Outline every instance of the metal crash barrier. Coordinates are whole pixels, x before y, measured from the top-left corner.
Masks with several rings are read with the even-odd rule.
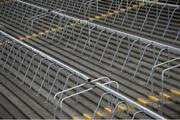
[[[174,43],[178,43],[179,45],[179,27],[178,22],[174,22],[179,20],[175,18],[178,17],[178,13],[180,9],[178,0],[173,1],[174,3],[175,4],[168,3],[172,1],[158,1],[154,0],[150,1],[137,0],[125,1],[112,0],[107,1],[99,0],[87,0],[89,1],[81,0],[62,0],[61,2],[57,0],[53,1],[47,0],[42,1],[38,0],[30,1],[31,0],[26,0],[26,2],[34,4],[38,4],[52,10],[59,9],[63,10],[64,14],[78,17],[79,18],[92,22],[98,23],[102,23],[111,27],[115,28],[119,30],[124,30],[131,31],[131,33],[136,33],[145,35],[149,37],[152,37],[157,39],[161,39],[166,41],[169,42],[169,40],[173,40]]]
[[[118,102],[118,106],[120,101],[122,101],[126,103],[131,103],[139,110],[151,117],[159,119],[164,119],[164,118],[142,106],[136,103],[117,92],[116,92],[108,87],[110,86],[105,86],[115,83],[115,84],[118,90],[118,85],[117,83],[112,81],[105,77],[93,80],[90,80],[90,78],[79,72],[58,61],[30,46],[18,40],[12,36],[2,31],[0,31],[3,41],[1,45],[1,56],[0,58],[1,62],[1,66],[2,66],[4,70],[9,72],[9,74],[13,74],[15,72],[15,80],[20,80],[20,83],[29,85],[29,87],[35,89],[37,92],[36,96],[37,95],[41,94],[47,98],[47,100],[48,100],[54,103],[54,99],[52,97],[52,93],[61,89],[61,92],[56,93],[55,98],[54,96],[55,99],[58,94],[58,96],[63,93],[66,96],[58,97],[60,99],[58,100],[61,104],[60,109],[63,110],[62,105],[64,100],[83,93],[87,92],[96,88],[103,90],[105,92],[107,92],[112,95],[117,99],[119,99]],[[70,94],[64,93],[72,90],[79,88],[81,90],[72,94]],[[96,110],[98,110],[100,105],[103,98],[103,96],[102,95],[98,105],[97,106]],[[82,91],[83,86],[87,84],[90,87],[83,90]],[[75,77],[77,81],[71,80],[70,80],[70,77]],[[105,79],[107,80],[103,83],[96,82],[102,80],[103,80]],[[72,86],[72,82],[76,82],[73,84],[75,85],[70,87],[70,83]],[[51,86],[48,86],[48,83],[51,83]],[[64,73],[60,70],[64,70],[65,73]],[[60,84],[62,81],[64,84]],[[114,109],[113,114],[116,110]],[[65,79],[62,79],[63,77],[64,76]],[[78,81],[77,78],[81,80]],[[62,75],[64,74],[67,76]],[[134,116],[136,115],[135,113]]]
[[[123,8],[124,4],[122,1],[118,3],[110,2],[110,8],[107,9],[107,14],[102,13],[92,18],[92,9],[94,9],[93,5],[96,4],[96,11],[101,12],[101,1],[89,1],[82,4],[79,4],[79,1],[63,0],[61,5],[55,9],[54,6],[54,1],[51,1],[48,9],[41,7],[20,0],[10,1],[10,7],[5,6],[4,10],[0,11],[2,16],[2,21],[5,21],[10,24],[18,24],[20,20],[23,28],[19,27],[24,33],[17,38],[10,35],[3,31],[1,31],[0,40],[1,38],[0,47],[0,59],[2,69],[8,72],[8,74],[14,76],[14,80],[18,81],[22,84],[28,85],[30,89],[35,90],[37,96],[40,94],[46,98],[46,102],[50,102],[54,104],[54,118],[66,118],[69,113],[71,118],[83,119],[81,118],[89,119],[104,118],[113,119],[117,119],[120,110],[124,118],[130,118],[134,119],[139,118],[147,119],[149,118],[164,119],[163,117],[130,99],[121,94],[118,90],[119,87],[118,78],[113,81],[106,77],[102,77],[97,79],[91,79],[81,72],[74,69],[27,44],[34,40],[40,40],[55,47],[60,47],[60,48],[78,56],[106,70],[109,69],[116,72],[113,74],[120,74],[124,75],[123,79],[130,81],[142,87],[148,91],[146,95],[158,104],[164,102],[164,98],[173,99],[165,93],[169,90],[179,96],[179,91],[172,89],[175,86],[178,90],[178,85],[174,85],[178,81],[176,73],[179,73],[179,48],[152,41],[148,39],[123,32],[94,23],[101,19],[107,24],[110,16],[113,16],[113,22],[116,22],[120,13],[124,12],[124,15],[122,25],[123,26],[129,17],[130,7],[135,7],[135,16],[132,24],[129,24],[130,28],[134,28],[140,12],[141,7],[145,7],[147,14],[140,31],[143,31],[144,27],[148,21],[150,15],[155,6],[160,9],[157,13],[156,20],[151,32],[152,35],[156,33],[163,10],[167,8],[168,12],[168,19],[167,25],[161,35],[162,38],[167,37],[166,34],[170,25],[174,15],[180,9],[177,7],[166,5],[167,6],[148,3],[144,5],[143,3],[134,5],[134,1],[125,3],[126,8]],[[80,5],[78,13],[82,19],[78,19],[69,15],[69,8],[73,7],[72,13],[77,10],[75,5]],[[175,40],[178,44],[179,36],[179,29],[174,32],[176,36]],[[24,13],[20,19],[18,11],[23,11],[24,7],[27,13]],[[144,105],[149,104],[141,99],[140,99],[136,100]],[[111,13],[115,6],[120,11]],[[47,4],[48,0],[39,2],[39,4]],[[91,100],[87,97],[91,95],[94,100]],[[160,95],[160,100],[154,96]],[[66,10],[62,7],[67,4]],[[176,82],[172,84],[168,84],[172,81]],[[84,10],[83,15],[81,10]],[[4,15],[7,11],[7,16]]]

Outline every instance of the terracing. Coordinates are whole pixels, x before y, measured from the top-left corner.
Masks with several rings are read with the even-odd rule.
[[[165,7],[157,3],[148,3],[132,1],[100,1],[96,2],[92,1],[85,3],[79,0],[75,1],[37,1],[25,1],[15,0],[1,3],[0,11],[1,35],[1,83],[2,109],[3,113],[0,117],[15,118],[51,118],[55,117],[60,118],[86,119],[101,118],[154,118],[153,114],[146,114],[152,112],[156,113],[166,118],[179,118],[179,72],[180,66],[179,59],[179,13],[178,0],[176,4],[168,3]],[[76,97],[71,97],[65,101],[63,107],[55,103],[72,94]],[[115,98],[118,97],[108,90],[109,86],[114,92],[118,87],[118,92],[121,97]],[[55,98],[52,96],[63,90],[66,94],[61,94]],[[99,78],[100,86],[90,80],[98,80],[95,78]],[[68,91],[64,90],[79,85],[82,86]],[[102,84],[110,84],[104,91]],[[18,112],[13,112],[10,108],[14,109],[18,108]],[[150,14],[143,14],[146,10]],[[74,68],[80,71],[74,72]],[[122,96],[127,97],[128,99],[123,99]],[[130,99],[135,102],[128,101]],[[6,103],[10,104],[7,107]]]

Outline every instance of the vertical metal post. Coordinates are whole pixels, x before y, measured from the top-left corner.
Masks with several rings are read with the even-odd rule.
[[[49,71],[52,65],[54,65],[54,63],[50,63],[48,66],[48,67],[45,74],[42,82],[41,81],[41,85],[39,89],[38,88],[37,97],[39,95],[40,91],[41,90],[43,85],[45,81]]]
[[[112,59],[110,67],[111,66],[112,66],[117,54],[123,39],[124,39],[128,36],[124,36],[120,39],[115,52]]]
[[[134,79],[139,68],[145,53],[148,47],[149,47],[153,44],[147,44],[144,49],[140,59],[137,66],[133,76],[133,80]]]
[[[21,83],[22,85],[25,81],[25,79],[28,73],[33,60],[34,60],[34,58],[39,54],[34,54],[31,59],[28,67],[26,71],[25,70],[25,74]]]
[[[9,75],[12,71],[12,67],[13,68],[18,55],[19,54],[20,56],[20,53],[19,53],[24,46],[20,46],[22,47],[19,47],[16,53],[15,58],[14,58],[10,69],[8,73]]]
[[[111,37],[115,34],[117,34],[115,32],[113,33],[111,33],[109,37],[105,47],[102,54],[100,59],[99,62],[101,62],[105,54],[106,50],[108,47]]]
[[[129,58],[131,52],[133,48],[135,43],[140,41],[139,40],[138,38],[138,40],[134,40],[128,52],[128,55],[127,55],[124,63],[121,69],[121,72],[123,72],[125,66]]]
[[[65,69],[63,68],[59,68],[57,72],[56,73],[55,78],[53,82],[48,95],[46,101],[48,101],[51,94],[53,88],[58,78],[58,76],[61,70]]]
[[[163,51],[167,50],[167,48],[164,48],[160,50],[157,57],[156,56],[156,61],[154,63],[152,67],[152,69],[150,73],[149,77],[147,81],[147,84],[150,82],[153,75],[154,70],[154,66],[158,63],[159,59],[160,56]]]
[[[34,75],[30,85],[30,90],[32,87],[32,85],[34,82],[38,72],[43,61],[48,60],[46,58],[42,58],[39,63],[36,70],[35,75]],[[34,59],[32,56],[32,61]],[[37,54],[33,55],[36,56],[36,55]],[[31,61],[31,63],[32,63],[32,62]],[[31,64],[30,63],[30,65],[31,65]]]
[[[11,46],[10,50],[7,57],[3,66],[3,71],[7,63],[11,53],[13,48],[14,48],[15,42],[13,42]]]
[[[171,21],[173,17],[176,10],[180,8],[175,8],[172,13],[170,19],[168,20],[168,24],[167,24],[164,32],[162,37],[164,38],[165,35],[169,27]]]
[[[89,26],[89,30],[86,42],[85,43],[85,44],[81,53],[81,56],[83,54],[85,49],[88,43],[89,44],[90,44],[90,40],[91,34],[93,29],[97,27],[95,26],[91,28]]]

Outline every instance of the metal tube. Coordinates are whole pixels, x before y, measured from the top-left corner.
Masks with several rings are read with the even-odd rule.
[[[122,100],[129,103],[132,103],[135,107],[136,108],[142,111],[148,115],[156,119],[160,119],[164,120],[165,118],[161,116],[156,113],[155,113],[141,105],[128,98],[121,94],[103,85],[99,83],[96,83],[96,86],[107,92],[109,92],[115,96],[116,96]]]
[[[115,107],[115,108],[112,113],[111,120],[114,118],[115,112],[116,112],[118,107],[120,104],[124,104],[126,108],[127,114],[128,116],[129,114],[129,109],[127,103],[123,101],[119,102],[118,103]]]
[[[89,22],[89,21],[76,18],[62,13],[56,12],[58,11],[52,10],[54,11],[50,11],[54,14],[57,14],[63,17],[65,17],[81,23],[91,25],[89,26],[95,27],[95,26],[99,29],[104,30],[104,29],[108,32],[115,32],[119,35],[123,36],[127,36],[132,39],[137,40],[137,39],[148,44],[148,43],[151,44],[151,43],[156,46],[160,48],[165,48],[165,47],[169,49],[170,51],[179,52],[180,52],[180,49],[175,47],[160,43],[153,41],[149,39],[144,38],[139,36],[133,35],[123,32],[121,32],[121,31],[110,28],[94,23]],[[19,2],[21,2],[30,6],[31,6],[41,9],[45,11],[49,11],[50,10],[42,7],[41,7],[28,3],[24,2],[20,0],[16,0]]]
[[[60,62],[53,58],[30,46],[20,41],[14,37],[2,31],[0,31],[0,33],[15,41],[20,44],[35,52],[43,57],[44,57],[55,63],[68,70],[85,80],[89,80],[90,78],[82,73],[66,65],[61,62]],[[136,108],[144,112],[154,118],[159,119],[166,119],[161,116],[144,107],[130,99],[115,91],[97,82],[96,81],[96,86],[104,90],[105,91],[110,92],[114,95],[126,102],[132,103]],[[52,13],[62,15],[60,16],[65,16],[67,18],[74,19],[72,20],[79,21],[84,24],[84,23],[87,24],[87,23],[91,26],[96,26],[100,29],[104,30],[104,29],[110,32],[115,32],[119,34],[120,35],[125,36],[129,36],[127,37],[131,38],[145,42],[150,43],[152,43],[152,41],[147,39],[142,38],[137,36],[131,35],[127,33],[116,30],[102,26],[97,24],[91,23],[85,20],[81,20],[70,16],[59,13],[55,11],[52,11]],[[172,50],[175,51],[180,51],[180,49],[166,45],[157,42],[153,42],[153,44],[160,47],[161,48],[167,47]],[[30,4],[25,2],[22,3],[26,4],[31,5],[31,6],[42,9],[46,11],[48,11],[48,9],[42,8],[35,5]],[[16,1],[23,2],[19,0],[18,0]]]
[[[134,35],[123,32],[110,28],[103,26],[98,24],[92,23],[86,20],[83,20],[73,17],[60,13],[59,13],[52,11],[52,13],[56,14],[60,14],[59,15],[67,18],[72,19],[76,21],[78,21],[83,24],[87,24],[88,22],[88,25],[93,26],[97,26],[98,29],[105,30],[108,32],[115,32],[119,35],[123,36],[127,36],[131,39],[138,40],[141,42],[144,42],[148,44],[152,44],[160,48],[167,48],[172,51],[176,52],[180,52],[180,49],[175,47],[173,47],[168,45],[153,41],[149,39],[144,38],[139,36]]]
[[[67,92],[74,89],[81,87],[89,83],[93,83],[104,79],[108,81],[109,83],[110,79],[107,77],[100,77],[100,78],[92,80],[92,81],[80,84],[80,85],[75,86],[68,89],[66,89],[57,93],[54,95],[54,99],[56,99],[58,95],[63,94],[61,93]],[[104,84],[103,83],[103,85],[104,85]],[[118,87],[119,87],[119,86],[118,85]]]
[[[94,84],[98,87],[103,90],[107,92],[110,92],[111,94],[116,96],[126,102],[128,102],[132,104],[138,109],[144,112],[150,116],[157,119],[166,119],[164,118],[156,113],[155,113],[152,111],[146,108],[132,100],[115,91],[104,85],[100,83],[96,82],[96,81],[103,80],[103,79],[107,79],[109,82],[109,78],[105,77],[102,77],[97,79],[91,81],[91,82],[95,82],[97,83]],[[22,42],[10,35],[0,30],[0,33],[11,39],[25,47],[26,47],[31,50],[51,61],[57,64],[58,65],[59,65],[68,70],[71,71],[80,77],[85,80],[89,80],[90,78],[87,76],[81,73],[58,61],[53,58],[30,46],[25,43]],[[58,93],[54,96],[54,100],[58,94],[61,94],[61,92]],[[73,87],[69,89],[68,88],[67,91],[74,88]],[[79,85],[82,86],[86,84],[86,83]],[[64,92],[66,91],[66,90],[63,90],[65,91],[61,91]]]
[[[163,70],[162,73],[161,86],[161,91],[163,94],[164,90],[164,76],[165,72],[175,68],[180,67],[180,64],[177,64],[177,65],[169,67],[169,68]]]
[[[95,110],[93,115],[92,120],[94,120],[94,119],[96,115],[96,113],[99,109],[102,101],[104,97],[105,96],[109,94],[112,95],[108,92],[104,93],[103,93],[100,98],[97,106]]]
[[[147,85],[149,83],[152,77],[154,70],[154,68],[153,67],[158,63],[159,59],[159,58],[161,54],[164,50],[168,50],[165,48],[164,48],[160,50],[158,54],[158,56],[157,56],[152,68],[149,76],[147,81]]]
[[[29,5],[33,7],[35,7],[39,9],[41,9],[47,11],[48,11],[48,9],[34,5],[20,0],[15,0],[18,2],[20,2],[24,4]]]
[[[152,45],[151,44],[147,44],[144,49],[141,56],[135,71],[133,76],[133,80],[134,79],[138,71],[140,66],[141,66],[141,63],[143,59],[145,53],[148,47]]]
[[[63,68],[67,69],[68,70],[78,76],[84,79],[85,80],[91,79],[90,78],[76,70],[72,68],[57,60],[42,52],[26,44],[21,41],[20,41],[14,37],[2,31],[0,31],[0,33],[15,41],[23,46],[24,46],[29,49],[33,51],[39,55],[55,63]]]
[[[132,120],[134,120],[137,114],[143,113],[144,114],[144,112],[142,111],[139,111],[135,112],[132,118]],[[146,115],[144,115],[144,116],[145,116]],[[144,119],[145,119],[145,118],[144,117]]]
[[[144,2],[148,4],[156,4],[162,6],[175,7],[176,8],[180,7],[180,5],[172,4],[165,3],[161,2],[155,2],[148,0],[135,0],[139,2]]]
[[[180,57],[179,57],[172,59],[159,64],[155,65],[153,68],[159,67],[160,66],[164,64],[166,64],[170,62],[176,61],[176,60],[180,59]]]

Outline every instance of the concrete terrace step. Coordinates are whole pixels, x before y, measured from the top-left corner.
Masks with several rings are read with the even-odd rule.
[[[179,90],[179,78],[178,80],[179,69],[173,70],[169,79],[165,81],[165,92],[173,98],[161,103],[160,108],[156,106],[157,103],[152,103],[148,97],[150,94],[150,89],[148,86],[141,84],[147,81],[148,74],[151,69],[152,59],[153,53],[149,52],[145,54],[144,58],[135,80],[130,79],[135,70],[140,57],[139,52],[140,44],[135,44],[131,54],[130,59],[125,67],[123,72],[120,72],[122,66],[127,55],[128,45],[127,39],[124,39],[124,41],[119,49],[118,58],[113,65],[113,67],[109,66],[117,44],[115,36],[113,36],[109,44],[101,62],[99,60],[107,43],[108,34],[103,33],[97,45],[98,49],[94,53],[92,58],[87,57],[91,52],[91,48],[87,47],[82,55],[80,54],[83,49],[85,42],[89,33],[87,27],[84,28],[82,34],[74,51],[72,49],[75,44],[74,40],[77,39],[80,32],[81,25],[75,27],[74,38],[70,38],[67,48],[65,47],[72,28],[72,26],[64,32],[63,25],[61,31],[53,30],[51,28],[57,29],[59,17],[55,18],[51,15],[45,17],[34,23],[32,35],[28,36],[26,26],[28,18],[43,12],[26,6],[21,6],[17,8],[18,4],[16,2],[12,9],[4,4],[0,13],[2,16],[0,20],[5,27],[5,31],[28,44],[69,65],[77,69],[93,78],[97,78],[103,76],[107,76],[116,81],[120,84],[120,92],[136,101],[139,98],[146,99],[147,103],[141,100],[143,104],[147,104],[146,108],[153,109],[157,112],[160,110],[165,117],[170,118],[179,118],[180,109],[179,108],[179,98],[169,93],[170,89],[175,89]],[[45,96],[34,96],[35,92],[36,91],[28,92],[29,87],[27,83],[24,86],[17,83],[22,80],[25,71],[22,71],[18,76],[18,82],[14,81],[10,78],[4,77],[5,81],[1,81],[2,94],[0,94],[3,98],[2,102],[5,102],[7,98],[11,103],[9,107],[7,106],[0,105],[0,109],[5,113],[4,116],[0,116],[0,118],[4,118],[7,116],[14,118],[18,118],[18,116],[23,116],[30,118],[48,118],[53,115],[52,103],[44,104]],[[80,100],[82,100],[78,105],[72,104],[76,99],[71,99],[64,104],[69,108],[64,111],[67,118],[73,118],[73,116],[79,116],[81,119],[84,113],[92,115],[92,114],[100,96],[100,91],[93,91],[84,95],[79,96]],[[156,96],[161,99],[159,93],[161,84],[160,82],[161,78],[160,74],[163,69],[168,66],[163,66],[162,68],[158,69],[155,75],[155,85],[154,87]],[[110,2],[102,2],[100,5],[100,12],[106,11]],[[23,114],[19,113],[15,117],[13,111],[7,112],[8,107],[13,109],[17,108],[21,111],[25,111]],[[53,82],[47,83],[43,87],[44,94],[47,93]],[[97,40],[99,32],[95,30],[91,35],[93,41]],[[54,88],[52,94],[53,95],[59,90],[57,86],[62,87],[62,84],[58,83]],[[35,85],[34,89],[37,91],[42,81],[35,81]],[[13,101],[5,94],[6,92],[14,97],[18,101]],[[164,29],[164,21],[165,15],[163,15],[159,22],[163,25],[162,30]],[[6,66],[9,67],[15,56],[11,56]],[[129,15],[131,19],[126,23],[130,24],[134,15],[133,10]],[[173,32],[176,28],[176,24],[173,24],[169,36],[173,34]],[[48,7],[47,3],[38,3],[35,1],[30,1],[33,3],[40,4],[44,7]],[[167,60],[167,55],[165,53],[160,60],[162,62]],[[171,58],[178,57],[178,54],[170,53]],[[95,23],[102,23],[107,26],[106,22],[99,20]],[[31,81],[31,74],[28,74],[27,82]],[[56,44],[61,37],[63,31],[63,36],[60,44]],[[13,69],[12,75],[15,76],[17,69]],[[52,3],[50,8],[54,9],[56,3]],[[9,50],[7,48],[5,54],[4,58],[8,55]],[[111,16],[106,19],[112,21],[114,17]],[[71,13],[66,12],[75,16],[80,16],[73,12]],[[27,8],[27,11],[22,14],[23,8]],[[46,66],[43,66],[43,73],[45,73]],[[69,86],[73,86],[75,83],[71,82]],[[94,10],[91,15],[96,15]],[[74,8],[78,12],[78,6]],[[82,11],[79,11],[80,15],[82,16]],[[64,26],[65,20],[61,22]],[[74,6],[71,7],[62,9],[70,9]],[[50,23],[54,18],[54,23]],[[91,96],[92,100],[86,96]],[[5,12],[10,13],[6,16]],[[34,69],[29,70],[33,73]],[[141,17],[138,23],[142,21]],[[175,17],[175,23],[178,22]],[[69,114],[71,113],[75,114],[72,116]],[[35,62],[36,68],[38,63]],[[149,27],[153,24],[149,23]],[[3,73],[5,77],[7,73]],[[18,106],[26,106],[22,108]],[[68,113],[68,109],[72,111]],[[166,42],[171,40],[167,39]],[[109,27],[112,27],[111,23]],[[172,43],[176,45],[176,42]],[[52,77],[54,74],[52,71]],[[173,64],[180,62],[178,61]],[[27,68],[23,67],[24,70]],[[178,94],[178,92],[173,92]],[[132,117],[133,113],[130,116]],[[157,54],[158,50],[156,50]],[[91,104],[91,106],[87,105]],[[30,113],[32,114],[25,114]]]

